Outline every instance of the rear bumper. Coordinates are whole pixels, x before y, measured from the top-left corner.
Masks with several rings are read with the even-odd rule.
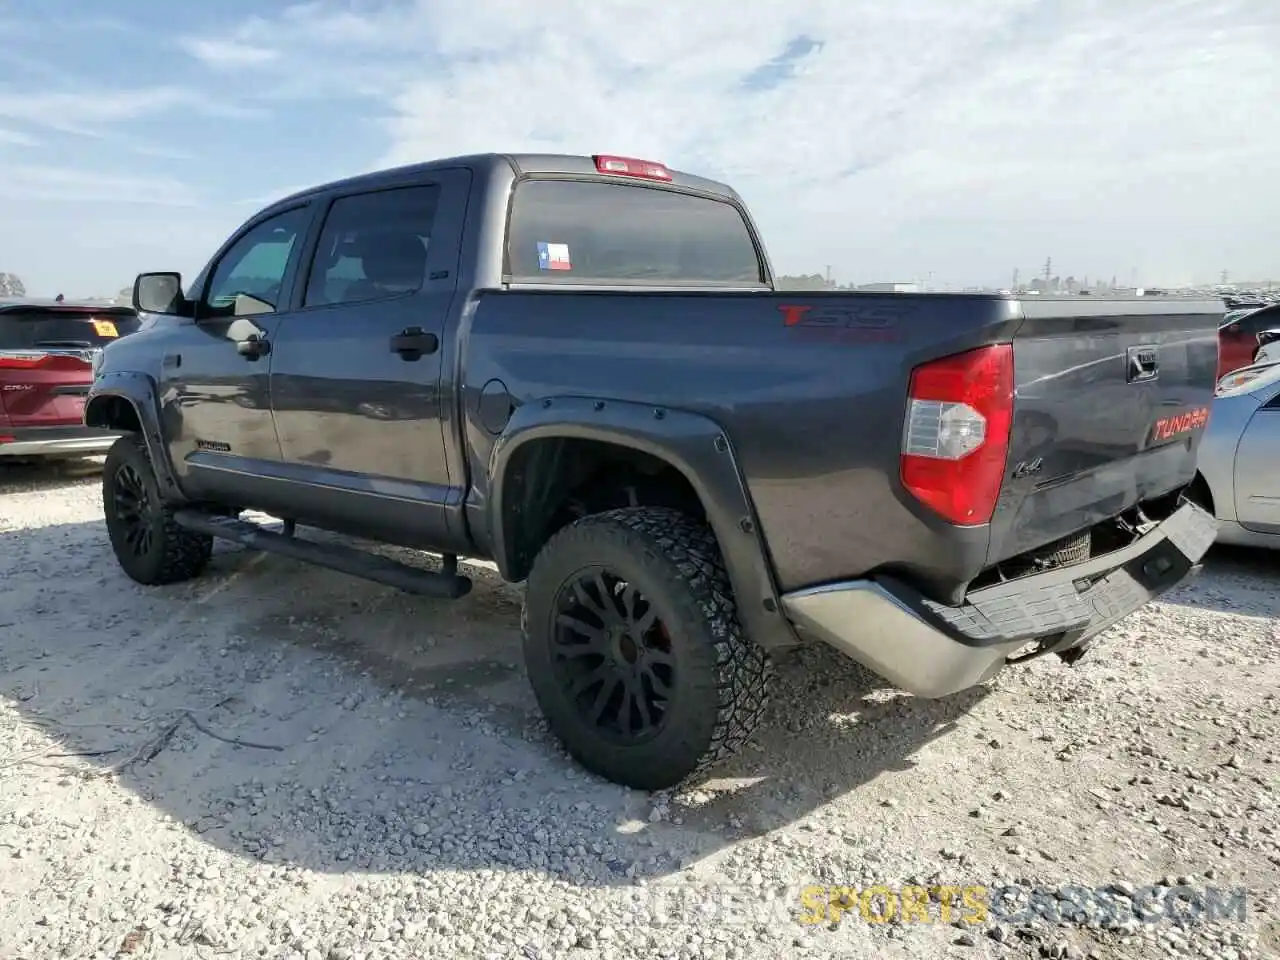
[[[58,456],[89,456],[106,453],[118,437],[119,433],[81,426],[16,428],[7,426],[0,426],[0,458],[28,458]]]
[[[1045,642],[1044,652],[1080,648],[1098,634],[1190,576],[1217,536],[1216,518],[1192,503],[1184,503],[1166,520],[1126,547],[1075,565],[1048,571],[974,591],[956,608],[928,601],[903,583],[885,577],[815,586],[783,596],[784,609],[801,634],[823,640],[907,691],[927,699],[946,696],[990,679],[1006,664],[1010,656],[1033,641]]]

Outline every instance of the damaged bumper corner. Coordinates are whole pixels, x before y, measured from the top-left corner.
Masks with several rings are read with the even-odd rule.
[[[1095,636],[1191,576],[1217,535],[1217,520],[1198,506],[1188,502],[1143,536],[1124,547],[1086,561],[976,590],[958,607],[929,601],[897,579],[878,577],[815,586],[783,595],[783,608],[800,633],[824,641],[906,691],[925,698],[944,697],[988,680],[1008,663],[1011,656],[1031,643],[1042,642],[1043,652],[1080,653]]]

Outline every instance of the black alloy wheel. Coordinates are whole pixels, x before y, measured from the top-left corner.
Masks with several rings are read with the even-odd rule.
[[[534,694],[553,734],[585,769],[614,782],[646,791],[673,787],[739,751],[763,716],[772,670],[768,655],[746,637],[736,615],[733,593],[713,531],[701,520],[666,507],[632,507],[589,515],[556,532],[539,552],[528,577],[521,623],[527,672]]]
[[[143,557],[151,552],[155,541],[156,512],[147,487],[139,473],[132,464],[125,463],[120,465],[111,478],[111,492],[116,520],[124,543],[136,557]]]
[[[138,434],[127,434],[115,442],[108,453],[103,470],[103,506],[108,535],[117,560],[127,575],[138,583],[149,585],[169,584],[191,579],[203,571],[212,554],[212,537],[181,528],[173,518],[174,508],[162,498],[144,438]]]
[[[623,743],[640,743],[659,734],[668,715],[669,700],[676,682],[676,664],[669,635],[654,606],[636,586],[605,568],[588,569],[564,584],[556,597],[553,666],[566,699],[575,706],[581,719],[608,738]]]

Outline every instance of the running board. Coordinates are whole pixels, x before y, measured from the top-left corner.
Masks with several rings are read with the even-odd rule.
[[[457,574],[457,555],[445,555],[441,572],[425,570],[340,544],[319,543],[272,531],[251,522],[191,509],[175,511],[173,518],[177,525],[191,531],[238,543],[248,548],[277,554],[397,588],[415,594],[446,599],[459,599],[470,592],[472,580]]]

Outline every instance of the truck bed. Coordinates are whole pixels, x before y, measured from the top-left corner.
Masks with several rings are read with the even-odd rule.
[[[497,377],[516,398],[574,395],[671,405],[705,414],[722,425],[731,439],[783,591],[880,572],[893,573],[939,603],[957,603],[973,581],[1001,563],[1044,547],[1191,482],[1200,432],[1194,420],[1211,400],[1217,356],[1218,301],[1167,299],[1012,298],[996,295],[744,292],[494,290],[480,292],[464,338],[466,382],[472,390]],[[1012,343],[1016,390],[1005,475],[992,521],[967,527],[945,521],[907,491],[899,471],[911,370],[928,361],[995,343]],[[1130,373],[1154,349],[1159,365],[1156,377]]]

